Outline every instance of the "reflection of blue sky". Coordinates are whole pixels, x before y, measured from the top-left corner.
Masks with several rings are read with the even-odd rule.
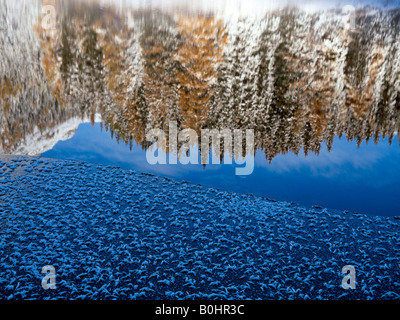
[[[367,145],[364,141],[358,149],[355,142],[349,142],[344,138],[340,139],[336,138],[330,153],[324,144],[318,156],[312,153],[305,157],[302,153],[297,156],[291,153],[276,156],[270,165],[261,151],[257,152],[255,159],[255,169],[251,176],[235,176],[235,162],[231,165],[209,165],[205,168],[201,165],[151,165],[146,162],[145,151],[134,144],[131,152],[128,146],[111,138],[109,132],[101,132],[100,125],[81,124],[76,133],[70,140],[58,142],[54,148],[41,155],[47,157],[80,160],[116,166],[170,177],[221,189],[245,193],[250,193],[280,200],[292,201],[306,205],[320,205],[326,207],[379,215],[400,215],[400,203],[397,199],[400,189],[400,149],[396,138],[390,147],[386,139],[375,145],[371,140]]]
[[[392,172],[400,158],[400,149],[395,140],[394,146],[390,147],[388,141],[383,141],[377,144],[363,142],[358,149],[356,142],[349,142],[344,138],[335,138],[334,145],[330,153],[323,143],[322,149],[319,155],[311,153],[306,157],[302,153],[297,156],[292,153],[284,155],[278,155],[269,165],[260,152],[255,160],[257,166],[282,175],[289,173],[300,172],[307,172],[311,176],[318,176],[330,179],[339,179],[343,181],[352,182],[358,181],[373,186],[383,186],[394,182],[400,177]]]

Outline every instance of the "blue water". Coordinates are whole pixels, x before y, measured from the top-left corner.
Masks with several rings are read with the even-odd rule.
[[[134,145],[131,151],[128,145],[111,138],[111,133],[101,129],[100,124],[93,125],[86,123],[80,125],[72,138],[66,141],[59,141],[52,150],[41,154],[45,157],[87,161],[150,173],[221,189],[267,197],[271,199],[290,201],[307,206],[317,205],[323,207],[380,216],[400,216],[400,202],[398,198],[400,191],[400,147],[396,138],[390,146],[387,140],[382,140],[377,144],[363,142],[358,149],[356,142],[350,142],[345,139],[336,138],[330,153],[324,144],[319,155],[310,154],[306,157],[301,152],[298,156],[292,153],[276,156],[270,165],[261,151],[256,152],[254,172],[248,176],[235,176],[236,164],[208,165],[204,168],[201,164],[197,165],[149,165],[146,160],[146,152],[139,146]]]

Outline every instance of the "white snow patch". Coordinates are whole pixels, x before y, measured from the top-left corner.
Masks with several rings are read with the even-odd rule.
[[[15,155],[23,155],[36,156],[41,154],[51,149],[55,146],[57,142],[61,141],[65,141],[73,137],[77,129],[80,124],[90,122],[90,118],[87,117],[85,118],[74,117],[54,127],[41,132],[35,127],[34,133],[26,136],[25,140],[14,149],[12,153]],[[95,122],[102,122],[101,114],[95,114]]]

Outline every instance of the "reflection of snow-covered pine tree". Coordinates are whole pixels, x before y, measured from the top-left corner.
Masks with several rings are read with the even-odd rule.
[[[70,104],[77,105],[82,111],[82,115],[87,110],[95,110],[100,106],[104,107],[106,103],[104,71],[102,59],[103,59],[103,53],[99,45],[95,30],[84,21],[78,17],[71,17],[73,23],[64,21],[62,25],[62,43],[61,54],[62,60],[61,71],[66,98]]]
[[[39,6],[37,2],[4,0],[0,4],[0,116],[0,151],[11,153],[25,139],[26,135],[35,131],[42,131],[58,123],[66,118],[63,110],[58,103],[53,90],[56,85],[56,76],[48,82],[46,66],[42,64],[41,40],[37,38]],[[55,75],[58,65],[54,65],[51,73]]]
[[[391,143],[394,136],[393,128],[400,129],[400,69],[400,26],[398,22],[399,16],[399,12],[392,12],[387,16],[381,16],[381,13],[373,18],[379,17],[379,22],[374,22],[374,28],[380,27],[375,37],[377,44],[372,52],[371,63],[369,69],[372,76],[372,80],[376,80],[375,90],[373,91],[374,97],[374,103],[369,114],[369,123],[373,126],[375,137],[375,141],[379,139],[379,135],[388,136]]]
[[[285,153],[289,151],[291,145],[297,145],[302,133],[294,134],[293,126],[301,123],[301,119],[294,121],[294,115],[302,105],[298,103],[299,89],[299,84],[302,80],[305,72],[304,68],[299,68],[304,55],[307,55],[306,36],[309,31],[309,23],[304,18],[303,14],[298,13],[297,10],[287,9],[280,13],[279,23],[276,31],[279,35],[274,44],[273,56],[269,55],[273,62],[274,72],[268,77],[273,81],[270,87],[272,90],[268,100],[270,104],[267,110],[267,117],[276,124],[270,128],[266,127],[264,135],[272,137],[272,141],[280,140],[283,143],[270,146],[267,158],[271,159],[276,154],[280,152]],[[272,38],[271,31],[264,33]]]
[[[292,87],[295,91],[297,108],[295,115],[297,121],[293,121],[295,136],[299,133],[308,121],[315,132],[315,139],[317,139],[317,145],[326,138],[325,133],[331,118],[335,115],[335,110],[339,110],[344,97],[342,93],[344,87],[343,83],[344,53],[346,45],[342,38],[342,34],[341,22],[336,16],[328,12],[323,14],[313,15],[299,15],[297,19],[296,36],[298,40],[297,47],[303,49],[294,49],[297,51],[294,64],[295,69],[299,71],[298,76]],[[332,121],[330,124],[330,130],[332,130]]]
[[[280,42],[279,24],[280,20],[280,16],[276,14],[267,14],[264,19],[264,27],[261,36],[260,35],[259,48],[260,62],[258,78],[258,92],[257,97],[258,97],[255,119],[258,125],[263,125],[264,122],[268,120],[271,105],[274,94],[275,68],[275,53]]]
[[[140,33],[134,29],[124,24],[107,24],[108,19],[105,21],[98,21],[96,26],[96,32],[99,38],[99,42],[104,55],[103,60],[105,71],[105,82],[114,103],[107,105],[106,115],[106,121],[120,137],[127,141],[135,134],[132,130],[131,122],[134,122],[137,112],[136,108],[137,102],[137,91],[140,86],[143,73],[143,67],[141,49],[139,41],[140,37]],[[103,26],[106,25],[107,29]]]
[[[178,49],[176,60],[179,64],[177,76],[179,87],[179,105],[183,121],[182,126],[198,129],[203,127],[208,119],[208,115],[212,98],[214,94],[213,89],[213,85],[216,81],[217,75],[217,68],[222,59],[222,52],[226,42],[226,37],[225,28],[223,22],[212,17],[198,16],[196,17],[190,16],[178,18],[178,24],[179,32],[182,38],[182,43]]]
[[[177,101],[176,74],[176,64],[174,60],[179,43],[177,31],[175,24],[171,17],[162,14],[154,13],[145,13],[140,22],[141,35],[140,42],[142,52],[143,64],[143,75],[141,79],[141,84],[143,87],[143,94],[145,101],[147,117],[148,117],[147,124],[150,129],[155,127],[167,130],[169,117],[171,114],[170,110],[176,108]]]
[[[254,117],[264,97],[262,88],[260,91],[260,77],[261,53],[259,48],[261,39],[261,34],[264,28],[265,20],[253,19],[240,18],[242,19],[230,21],[227,25],[229,32],[227,44],[223,53],[223,60],[218,69],[218,81],[214,84],[215,96],[212,102],[209,117],[211,122],[216,124],[219,127],[235,127],[252,128],[255,122]]]

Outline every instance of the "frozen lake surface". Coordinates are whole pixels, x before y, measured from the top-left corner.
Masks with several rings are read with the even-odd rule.
[[[28,158],[1,158],[0,205],[0,299],[190,299],[398,299],[400,284],[399,254],[400,220],[390,217],[376,217],[317,208],[308,208],[287,202],[275,202],[265,198],[228,192],[109,166],[97,165],[81,162]],[[353,265],[356,270],[357,290],[344,290],[341,286],[343,275],[341,271],[344,265]],[[56,290],[43,290],[41,284],[43,276],[40,272],[45,265],[52,265],[56,270]]]

